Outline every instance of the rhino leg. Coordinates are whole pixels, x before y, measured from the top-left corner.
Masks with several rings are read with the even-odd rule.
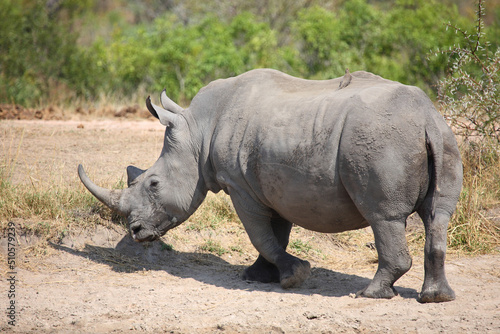
[[[271,264],[276,266],[278,270],[280,283],[283,288],[288,288],[300,286],[305,279],[310,275],[310,266],[309,262],[301,260],[287,253],[279,240],[285,233],[281,232],[276,235],[273,229],[273,211],[257,202],[243,191],[234,187],[229,187],[229,194],[232,200],[237,213],[245,228],[253,245],[264,259]],[[270,269],[263,260],[258,260],[258,266],[263,270]]]
[[[425,214],[421,215],[426,229],[425,255],[424,264],[425,273],[423,287],[418,299],[420,303],[435,302],[441,302],[450,301],[455,299],[455,294],[448,283],[445,274],[444,265],[447,241],[447,228],[450,215],[444,211],[437,209],[434,217]]]
[[[254,264],[247,268],[243,273],[242,278],[249,281],[256,281],[264,283],[276,282],[280,282],[280,273],[277,267],[273,264],[266,260],[260,253]],[[282,218],[276,213],[274,213],[271,219],[271,224],[273,232],[281,247],[282,247],[285,251],[289,241],[289,237],[292,226],[292,224],[286,220]]]
[[[377,271],[371,283],[363,290],[357,293],[357,297],[382,298],[390,299],[398,294],[393,285],[399,278],[411,268],[412,262],[406,242],[405,231],[406,219],[397,221],[384,221],[376,222],[371,224],[374,233],[379,262]]]

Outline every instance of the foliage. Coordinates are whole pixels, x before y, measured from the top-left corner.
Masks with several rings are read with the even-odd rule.
[[[159,91],[166,87],[171,97],[177,100],[188,101],[207,83],[217,78],[232,76],[256,67],[279,67],[281,59],[276,51],[276,40],[274,34],[267,25],[256,22],[250,14],[246,13],[236,16],[228,25],[210,15],[198,23],[186,26],[175,16],[168,13],[157,18],[152,25],[142,26],[131,34],[120,35],[111,46],[111,57],[107,62],[121,65],[112,67],[112,76],[116,76],[122,82],[131,84],[124,89],[133,89],[141,84],[149,85],[151,90]]]
[[[418,85],[432,95],[432,88],[444,67],[446,57],[439,57],[429,60],[426,56],[430,49],[453,44],[458,39],[451,31],[446,33],[445,28],[436,23],[448,20],[460,20],[456,7],[447,7],[435,1],[414,0],[410,1],[398,1],[390,10],[382,11],[362,0],[346,1],[335,14],[321,7],[307,8],[299,12],[298,18],[295,22],[295,29],[298,36],[297,40],[302,41],[301,54],[310,71],[304,76],[316,78],[329,78],[342,75],[346,66],[353,70],[365,70],[408,84]]]
[[[166,88],[172,98],[186,104],[202,86],[215,79],[236,75],[254,68],[269,67],[306,78],[330,78],[342,75],[346,67],[354,70],[366,70],[403,83],[418,85],[432,95],[434,84],[444,73],[447,55],[427,59],[425,55],[433,48],[445,49],[458,42],[459,36],[442,26],[440,22],[453,21],[467,27],[472,24],[460,16],[455,6],[444,5],[444,1],[398,0],[391,6],[365,0],[352,0],[339,3],[325,0],[302,0],[291,3],[281,0],[251,4],[241,0],[228,3],[209,1],[202,4],[196,1],[149,1],[109,0],[101,2],[96,0],[47,2],[42,0],[24,1],[5,0],[0,3],[0,101],[26,105],[69,102],[78,97],[90,102],[102,95],[136,97],[138,91],[154,92]],[[495,20],[485,30],[493,44],[499,41],[498,24]]]
[[[480,136],[480,139],[493,138],[500,144],[500,47],[496,46],[490,47],[490,43],[485,38],[485,30],[483,18],[485,10],[483,0],[478,0],[477,23],[474,33],[470,33],[452,24],[447,25],[463,37],[462,45],[456,45],[447,51],[441,51],[442,54],[446,54],[451,58],[450,74],[439,82],[440,88],[439,101],[443,108],[445,115],[455,129],[467,140],[474,136]]]
[[[69,0],[60,1],[58,8],[52,8],[43,1],[21,1],[8,0],[0,2],[0,100],[19,103],[35,102],[43,102],[51,93],[56,94],[60,90],[75,83],[86,89],[90,87],[89,83],[81,82],[87,61],[85,53],[81,52],[76,43],[76,34],[71,32],[69,28],[71,18],[84,9],[86,2],[77,2]],[[66,20],[56,19],[57,12],[65,14]],[[77,87],[73,86],[74,92],[83,92]]]
[[[487,40],[483,21],[484,11],[484,2],[479,0],[477,4],[477,23],[474,33],[470,34],[466,30],[450,23],[446,25],[463,38],[460,44],[455,45],[447,50],[441,50],[437,55],[445,55],[450,59],[449,74],[439,82],[439,101],[445,116],[449,120],[459,139],[464,167],[464,177],[463,188],[456,212],[449,226],[449,243],[451,247],[473,253],[478,252],[482,253],[492,251],[500,242],[500,226],[489,215],[489,211],[500,203],[500,118],[498,85],[499,85],[500,48]]]
[[[451,21],[470,26],[470,22],[459,15],[456,7],[435,1],[419,0],[398,0],[393,10],[388,13],[387,21],[383,25],[392,27],[392,32],[389,36],[384,33],[385,49],[390,51],[391,59],[402,66],[394,67],[395,75],[392,79],[408,84],[417,85],[434,95],[437,80],[444,75],[447,60],[445,56],[428,59],[429,50],[445,48],[458,42],[458,38],[453,32],[446,29],[441,23]]]

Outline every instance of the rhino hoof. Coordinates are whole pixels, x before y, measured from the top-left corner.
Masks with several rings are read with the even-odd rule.
[[[247,268],[245,270],[242,276],[242,279],[248,281],[255,281],[263,283],[275,283],[279,282],[279,271],[277,267],[264,259],[264,258],[260,256],[254,264]]]
[[[292,267],[292,273],[289,275],[282,275],[280,282],[282,288],[286,289],[299,286],[309,277],[310,273],[310,269],[311,267],[309,262],[305,261],[299,260],[300,262],[295,263]]]
[[[394,286],[381,288],[377,290],[373,289],[369,286],[363,290],[357,292],[356,294],[356,298],[364,297],[369,298],[386,299],[390,299],[398,295],[398,294],[397,290],[393,287]]]
[[[455,294],[453,290],[446,284],[446,287],[442,289],[436,290],[423,290],[419,295],[417,300],[421,303],[430,303],[434,302],[435,303],[451,301],[455,300]]]

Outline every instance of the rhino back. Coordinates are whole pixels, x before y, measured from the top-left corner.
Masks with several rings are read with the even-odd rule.
[[[337,90],[339,79],[316,81],[298,79],[273,70],[258,70],[232,79],[235,90],[219,116],[212,138],[212,162],[215,172],[222,172],[257,201],[275,210],[283,217],[296,224],[316,231],[335,232],[359,228],[367,225],[348,192],[345,182],[340,176],[341,160],[349,157],[339,151],[344,131],[351,133],[367,120],[378,124],[375,130],[371,130],[370,137],[357,136],[356,145],[351,148],[359,155],[368,155],[371,138],[377,138],[377,144],[397,150],[397,137],[383,138],[394,129],[399,127],[398,131],[405,133],[406,122],[418,123],[419,115],[398,106],[405,103],[403,96],[414,94],[410,91],[407,95],[400,93],[410,88],[365,72],[354,72],[351,84],[345,89]],[[389,108],[392,114],[390,118],[385,117]],[[349,150],[349,145],[344,145],[344,149]]]

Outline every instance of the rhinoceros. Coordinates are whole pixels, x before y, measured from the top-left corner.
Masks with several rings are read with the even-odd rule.
[[[160,95],[161,107],[153,104],[148,96],[146,103],[148,110],[166,127],[161,155],[151,168],[144,170],[131,166],[127,167],[128,187],[122,190],[109,190],[99,187],[88,178],[82,166],[77,167],[80,179],[89,191],[104,204],[126,216],[131,236],[137,241],[153,241],[189,218],[201,204],[209,191],[216,193],[222,190],[228,194],[251,241],[259,253],[258,259],[242,273],[245,280],[280,283],[283,288],[297,287],[310,275],[310,264],[286,252],[292,224],[315,231],[330,233],[372,227],[379,260],[378,267],[372,282],[356,296],[376,298],[391,298],[398,294],[393,285],[412,265],[405,236],[406,218],[416,211],[425,225],[425,279],[418,300],[422,302],[452,301],[456,296],[446,280],[444,267],[449,219],[456,207],[462,184],[462,163],[454,134],[423,91],[364,71],[353,72],[350,85],[338,91],[340,78],[319,81],[299,79],[272,69],[257,69],[231,78],[216,80],[199,91],[185,110],[167,97],[165,90]]]

